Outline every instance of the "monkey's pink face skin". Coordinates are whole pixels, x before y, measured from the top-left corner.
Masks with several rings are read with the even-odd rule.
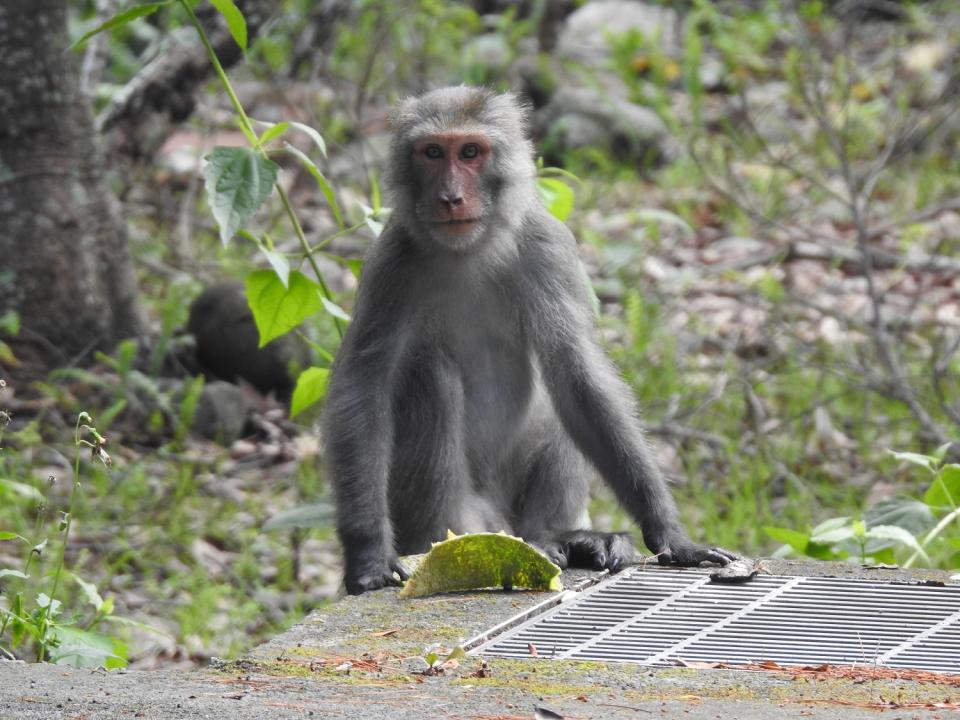
[[[424,136],[414,143],[414,161],[425,196],[419,206],[425,210],[423,220],[429,222],[433,229],[447,234],[460,236],[469,234],[479,225],[484,213],[484,201],[481,182],[485,165],[489,158],[491,150],[490,140],[483,133],[469,132],[449,132],[440,134]]]

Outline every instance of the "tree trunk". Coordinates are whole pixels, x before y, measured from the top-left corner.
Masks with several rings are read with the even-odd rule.
[[[124,224],[119,219],[115,200],[107,186],[89,105],[78,82],[79,55],[67,50],[67,0],[0,0],[0,239],[0,312],[12,308],[20,315],[21,333],[11,344],[17,349],[33,349],[26,355],[48,368],[79,360],[95,349],[110,350],[119,339],[143,335],[145,324],[140,306]]]

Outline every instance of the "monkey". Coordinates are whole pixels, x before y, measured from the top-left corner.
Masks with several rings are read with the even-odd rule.
[[[322,425],[326,461],[335,496],[337,530],[344,552],[344,585],[350,595],[402,583],[408,576],[399,556],[425,552],[448,533],[508,532],[536,545],[559,567],[582,566],[617,571],[633,559],[634,549],[628,534],[591,531],[587,511],[589,480],[597,470],[641,529],[645,544],[663,563],[690,566],[706,561],[724,565],[738,556],[725,550],[693,544],[681,522],[673,498],[646,445],[633,395],[595,338],[595,320],[588,285],[571,230],[549,213],[537,194],[533,144],[527,134],[529,110],[514,94],[458,85],[400,102],[391,116],[392,138],[384,180],[393,211],[382,233],[367,252],[350,324],[332,367]]]

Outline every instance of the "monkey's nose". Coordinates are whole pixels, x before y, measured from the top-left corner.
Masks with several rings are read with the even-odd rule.
[[[457,207],[463,204],[463,197],[459,193],[445,192],[440,192],[439,198],[444,205],[450,209]]]

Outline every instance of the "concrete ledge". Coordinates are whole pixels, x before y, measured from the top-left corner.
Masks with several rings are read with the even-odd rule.
[[[769,718],[772,712],[818,718],[877,718],[879,710],[900,710],[908,718],[921,709],[949,709],[960,697],[960,679],[946,675],[940,683],[874,677],[867,671],[860,677],[814,679],[789,673],[642,667],[566,661],[492,659],[484,669],[477,658],[465,658],[439,675],[424,675],[424,651],[435,643],[447,650],[547,598],[543,593],[468,593],[403,601],[391,589],[356,597],[348,597],[310,614],[303,622],[237,661],[190,673],[73,670],[55,666],[0,662],[0,719],[13,718],[233,718],[473,718],[479,720],[532,718],[538,705],[570,718],[634,718],[645,715],[692,718]],[[773,574],[853,577],[906,582],[950,582],[948,574],[935,571],[866,570],[844,564],[768,561],[767,568]],[[590,578],[591,572],[565,572],[564,583],[569,587]]]

